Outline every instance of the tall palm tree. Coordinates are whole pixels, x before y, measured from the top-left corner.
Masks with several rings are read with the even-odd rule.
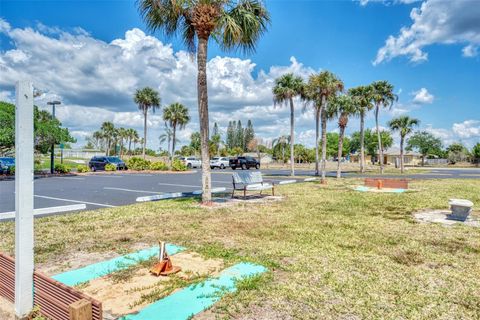
[[[401,173],[404,174],[404,143],[406,136],[413,132],[414,128],[420,124],[420,119],[412,118],[408,116],[400,116],[395,118],[388,122],[388,125],[392,131],[398,131],[400,134],[400,163]]]
[[[348,123],[349,117],[357,114],[358,110],[351,96],[347,94],[339,96],[333,99],[329,105],[328,112],[332,117],[338,117],[339,137],[338,144],[337,171],[336,175],[337,179],[341,178],[341,160],[343,153],[343,145],[345,133],[346,128]]]
[[[113,123],[111,122],[103,122],[100,129],[101,135],[105,141],[106,155],[109,156],[113,140],[114,140],[115,132],[115,128]]]
[[[294,121],[295,121],[294,112],[294,104],[293,99],[298,96],[303,96],[304,89],[305,85],[302,78],[291,73],[288,73],[275,80],[275,85],[272,90],[274,97],[274,105],[283,104],[290,104],[290,152],[291,176],[295,176],[294,161],[294,130],[295,126]]]
[[[142,89],[137,89],[134,96],[134,100],[137,105],[142,112],[144,117],[144,131],[143,144],[143,148],[142,155],[145,160],[145,153],[147,138],[147,117],[148,111],[150,108],[153,112],[160,107],[160,103],[161,99],[157,91],[149,87],[146,87]]]
[[[376,127],[378,143],[379,159],[380,163],[380,171],[383,175],[384,169],[383,148],[382,144],[381,133],[379,127],[379,115],[380,107],[391,108],[394,102],[398,100],[398,96],[393,92],[394,86],[387,81],[376,81],[371,84],[373,93],[372,94],[372,99],[375,105],[375,115]]]
[[[176,133],[177,127],[179,130],[183,129],[190,120],[190,115],[189,117],[188,109],[183,105],[179,103],[173,103],[164,109],[163,114],[163,120],[169,122],[169,124],[172,128],[172,141],[171,160],[173,160],[173,156],[175,151]]]
[[[363,173],[365,172],[365,117],[368,111],[374,108],[372,101],[373,90],[372,86],[359,86],[354,88],[349,89],[348,93],[352,96],[354,104],[355,104],[358,110],[358,114],[360,118],[360,172]]]
[[[135,144],[135,140],[138,139],[138,133],[135,129],[131,128],[130,128],[128,129],[127,130],[128,148],[128,153],[130,156],[131,152],[131,145],[133,141]]]
[[[338,92],[343,91],[344,85],[342,81],[334,74],[328,71],[323,71],[318,74],[314,74],[310,76],[305,92],[305,97],[313,103],[315,109],[316,131],[316,175],[319,175],[319,152],[318,148],[319,132],[319,120],[321,120],[322,134],[322,154],[321,177],[321,182],[326,183],[326,169],[327,135],[327,125],[328,115],[326,111],[327,106],[330,100],[337,95]]]
[[[207,53],[209,40],[214,39],[222,49],[229,50],[239,49],[248,52],[253,52],[260,37],[266,30],[267,25],[270,19],[269,14],[260,0],[138,0],[138,6],[139,10],[149,29],[153,31],[162,30],[168,36],[179,35],[191,53],[197,52],[197,83],[199,116],[201,139],[202,173],[202,200],[205,204],[211,201],[211,183],[209,147],[209,127],[207,77]]]
[[[285,149],[290,143],[290,136],[287,136],[283,135],[277,138],[272,141],[272,149],[274,149],[278,146],[282,151],[282,161],[286,162],[285,161]]]
[[[171,149],[170,147],[173,133],[171,128],[169,127],[167,122],[164,123],[164,128],[165,132],[159,136],[159,140],[160,144],[164,144],[162,143],[167,142],[167,150],[170,157],[171,153]]]

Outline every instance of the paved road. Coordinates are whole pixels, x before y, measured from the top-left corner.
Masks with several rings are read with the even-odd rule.
[[[73,176],[42,178],[36,179],[34,191],[35,195],[35,208],[43,208],[79,204],[86,204],[87,209],[93,209],[118,206],[135,203],[137,197],[174,192],[189,192],[201,189],[201,171],[182,174],[139,174],[117,173],[112,175],[98,174],[83,176]],[[480,169],[432,169],[431,171],[421,174],[406,175],[407,178],[426,179],[438,178],[442,179],[451,178],[480,179]],[[15,211],[14,198],[14,180],[0,181],[0,219],[2,213]],[[212,175],[212,181],[213,187],[224,187],[231,191],[231,170],[213,170]],[[267,181],[277,182],[288,179],[289,170],[262,169]],[[314,170],[296,170],[297,175],[314,176]],[[360,175],[346,172],[345,177],[361,177]],[[334,176],[334,172],[329,172],[328,176]]]

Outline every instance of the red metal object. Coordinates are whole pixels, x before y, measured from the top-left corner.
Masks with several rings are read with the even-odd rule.
[[[378,184],[380,180],[382,183],[382,188],[387,188],[404,189],[408,189],[409,180],[405,179],[401,179],[387,178],[382,179],[376,178],[366,178],[364,182],[365,186],[369,187],[378,188]]]

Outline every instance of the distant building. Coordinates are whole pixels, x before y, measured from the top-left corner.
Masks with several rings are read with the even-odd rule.
[[[392,148],[383,152],[384,160],[384,164],[395,164],[400,161],[400,148]],[[404,165],[420,165],[422,160],[420,153],[404,150]],[[360,157],[359,153],[355,153],[350,155],[351,162],[359,162]],[[365,159],[366,163],[372,162],[372,156],[366,154]],[[377,162],[376,158],[374,156],[373,161]]]

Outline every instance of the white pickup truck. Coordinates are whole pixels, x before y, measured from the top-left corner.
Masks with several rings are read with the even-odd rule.
[[[191,156],[192,157],[181,157],[180,160],[181,161],[190,169],[191,168],[201,168],[201,160],[195,157]]]
[[[219,168],[222,169],[229,167],[229,158],[227,157],[215,157],[210,160],[210,165],[211,169]]]

